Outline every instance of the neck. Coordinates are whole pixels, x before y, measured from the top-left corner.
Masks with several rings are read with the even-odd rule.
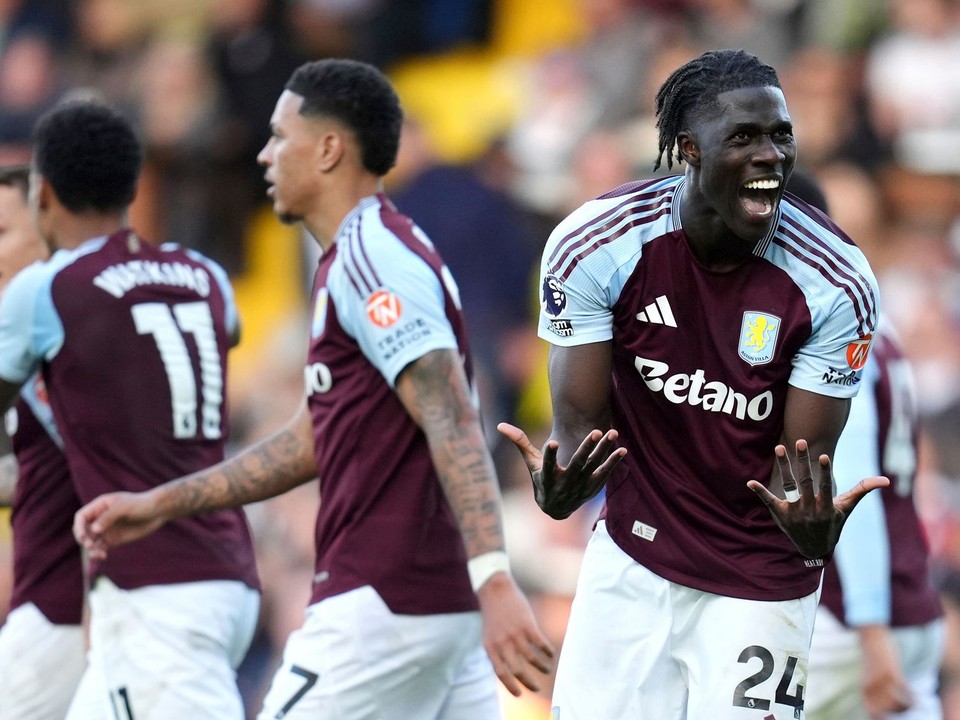
[[[345,218],[359,203],[364,198],[382,191],[382,178],[364,172],[351,181],[334,180],[324,192],[319,193],[320,198],[315,209],[302,219],[304,226],[316,240],[324,252],[328,251],[336,241],[336,234]]]
[[[60,219],[50,236],[52,246],[58,249],[72,249],[92,238],[109,235],[127,226],[127,216],[125,211],[111,213],[95,213],[91,212],[79,214],[65,213]]]
[[[734,234],[721,219],[716,211],[704,202],[698,195],[688,173],[688,182],[684,184],[681,208],[681,223],[691,252],[702,266],[711,272],[727,272],[739,266],[752,255],[753,247]]]

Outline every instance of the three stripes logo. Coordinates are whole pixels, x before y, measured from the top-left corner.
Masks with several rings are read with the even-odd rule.
[[[677,327],[677,325],[672,309],[665,295],[661,295],[656,298],[654,302],[647,305],[644,309],[636,315],[636,320],[653,324],[664,325],[671,327]]]

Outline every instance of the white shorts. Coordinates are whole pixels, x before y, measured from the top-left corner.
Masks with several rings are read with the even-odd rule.
[[[62,720],[75,692],[86,663],[85,637],[82,625],[60,625],[51,623],[33,603],[27,603],[11,611],[0,631],[0,720]]]
[[[809,692],[806,707],[808,720],[871,720],[863,704],[861,666],[862,658],[858,634],[853,630],[842,625],[829,610],[822,606],[818,610],[816,627],[811,648]],[[901,665],[901,672],[908,683],[914,698],[914,706],[906,712],[886,715],[889,720],[941,720],[943,715],[938,693],[938,675],[945,642],[944,622],[938,620],[921,626],[892,629],[892,637]]]
[[[500,718],[495,675],[482,644],[481,615],[477,612],[417,616],[393,614],[372,587],[366,586],[324,600],[307,608],[305,624],[289,636],[281,663],[266,698],[258,720],[318,720],[393,720],[486,720]]]
[[[89,666],[69,712],[68,720],[237,720],[245,715],[234,671],[245,656],[257,624],[259,612],[259,593],[238,581],[207,581],[145,587],[126,591],[101,576],[90,594],[91,616]]]
[[[807,685],[807,659],[819,593],[795,600],[771,602],[745,600],[706,593],[665,580],[633,560],[615,544],[600,521],[587,546],[558,666],[553,699],[554,717],[559,720],[596,720],[600,718],[627,718],[637,720],[794,720],[801,717],[802,687]]]

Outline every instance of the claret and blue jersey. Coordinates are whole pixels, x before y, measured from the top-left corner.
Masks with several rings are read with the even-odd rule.
[[[230,285],[222,269],[201,255],[170,244],[155,248],[127,229],[109,236],[89,240],[72,250],[60,250],[47,262],[28,266],[11,281],[0,303],[0,378],[17,385],[41,368],[77,494],[83,503],[114,490],[139,491],[221,462],[227,433],[225,402],[226,355],[236,331],[237,316]],[[104,574],[121,588],[215,579],[239,580],[258,588],[251,538],[241,510],[226,510],[174,521],[137,544],[112,549],[108,559],[91,567],[92,575]]]
[[[394,389],[398,376],[410,364],[433,350],[458,350],[469,379],[473,373],[456,283],[427,237],[382,194],[367,197],[343,220],[331,248],[321,257],[315,279],[310,344],[306,370],[307,402],[312,416],[322,501],[316,527],[317,557],[312,602],[371,584],[393,613],[420,615],[472,611],[478,607],[466,570],[466,554],[460,532],[433,465],[425,437],[404,408]]]
[[[746,483],[771,478],[773,451],[783,431],[782,415],[788,386],[841,399],[854,396],[876,322],[878,290],[864,255],[826,217],[787,194],[769,234],[758,243],[750,259],[729,272],[712,272],[701,265],[690,251],[680,218],[684,178],[630,183],[580,207],[553,231],[543,255],[540,336],[559,347],[612,340],[613,374],[612,414],[628,454],[607,483],[606,525],[617,544],[638,561],[669,580],[708,592],[763,601],[802,597],[817,590],[822,564],[802,557]]]

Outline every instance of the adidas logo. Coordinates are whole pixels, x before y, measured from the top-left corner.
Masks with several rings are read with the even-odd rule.
[[[644,310],[636,315],[636,319],[642,322],[648,322],[652,324],[659,324],[677,328],[677,324],[673,312],[665,295],[661,295],[656,298],[655,302],[646,306]]]

